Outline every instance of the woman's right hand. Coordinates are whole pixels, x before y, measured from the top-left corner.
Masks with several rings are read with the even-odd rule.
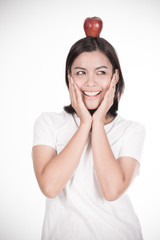
[[[92,123],[92,117],[85,105],[82,99],[82,96],[80,91],[76,84],[74,82],[72,77],[70,76],[68,76],[69,82],[69,89],[71,100],[72,107],[73,107],[77,114],[80,119],[81,123],[89,124],[91,127]]]

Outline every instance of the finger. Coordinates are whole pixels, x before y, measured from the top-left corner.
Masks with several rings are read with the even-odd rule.
[[[69,89],[71,100],[72,105],[74,106],[77,102],[76,94],[75,91],[75,87],[73,81],[71,77],[69,77]]]
[[[72,77],[71,76],[71,81],[74,91],[74,96],[76,100],[76,104],[79,100],[79,90]]]
[[[72,105],[75,110],[77,113],[78,115],[81,110],[85,111],[86,108],[84,102],[83,103],[81,92],[78,87],[75,83],[72,77],[70,77],[70,81],[72,96]]]
[[[117,73],[114,73],[112,78],[110,86],[108,91],[111,92],[115,92],[116,88],[117,80]]]
[[[71,78],[71,81],[73,84],[75,92],[77,103],[83,103],[82,96],[81,92],[78,87],[73,80],[73,78]]]
[[[117,68],[115,71],[115,72],[112,77],[110,86],[113,87],[113,85],[116,85],[119,80],[119,72]]]
[[[116,73],[114,73],[111,81],[111,87],[115,86],[115,85],[117,82],[117,77]]]
[[[82,102],[82,95],[77,85],[75,83],[75,89],[77,100],[78,102]]]
[[[70,96],[73,97],[73,84],[72,84],[70,76],[68,76],[69,82],[69,88]]]
[[[116,85],[114,82],[111,82],[110,86],[107,92],[106,91],[106,95],[109,95],[113,93],[114,91],[115,93]]]
[[[113,77],[109,88],[106,92],[106,93],[104,97],[104,101],[106,102],[110,99],[114,98],[116,87],[116,85],[114,81],[114,79]]]

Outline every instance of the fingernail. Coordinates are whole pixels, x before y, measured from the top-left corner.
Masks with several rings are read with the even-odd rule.
[[[70,77],[70,79],[74,87],[75,87],[75,84],[72,77]]]

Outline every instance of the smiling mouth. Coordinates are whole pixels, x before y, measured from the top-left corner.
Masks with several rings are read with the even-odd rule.
[[[91,92],[83,91],[83,94],[89,97],[91,97],[98,96],[101,92],[102,91]]]

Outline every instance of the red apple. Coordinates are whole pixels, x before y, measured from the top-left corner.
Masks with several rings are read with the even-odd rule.
[[[89,17],[85,19],[84,24],[84,29],[86,36],[99,37],[100,33],[102,29],[103,24],[102,20],[98,17]]]

